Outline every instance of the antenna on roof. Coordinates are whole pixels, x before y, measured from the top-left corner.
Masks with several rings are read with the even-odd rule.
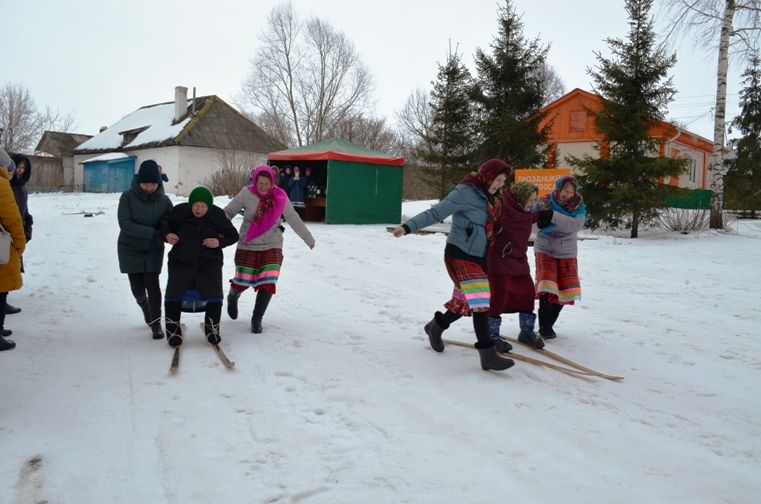
[[[191,111],[191,115],[195,116],[196,112],[196,88],[194,85],[193,89],[192,100]]]

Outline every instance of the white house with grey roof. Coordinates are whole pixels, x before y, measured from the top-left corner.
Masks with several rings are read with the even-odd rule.
[[[131,179],[142,161],[153,158],[170,179],[165,185],[166,192],[186,196],[196,186],[205,182],[211,174],[220,169],[232,159],[254,166],[266,162],[268,153],[286,148],[270,136],[260,127],[215,95],[187,99],[187,88],[179,86],[175,88],[175,101],[144,106],[131,113],[74,149],[75,183],[82,186],[84,191],[107,192],[120,192],[126,189],[124,180]]]

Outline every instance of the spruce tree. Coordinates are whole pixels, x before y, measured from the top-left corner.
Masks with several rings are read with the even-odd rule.
[[[450,47],[445,64],[439,64],[437,80],[432,82],[433,88],[431,95],[431,124],[425,144],[428,148],[418,154],[430,167],[423,172],[423,177],[430,183],[435,186],[440,197],[444,197],[450,189],[473,165],[473,149],[474,141],[473,108],[470,99],[472,80],[470,73],[464,65],[455,47],[454,53]]]
[[[601,98],[602,106],[599,112],[593,113],[597,129],[603,136],[603,143],[597,147],[602,156],[596,159],[588,155],[581,158],[569,156],[568,160],[579,172],[579,182],[588,208],[589,224],[593,228],[603,225],[631,228],[631,238],[637,238],[639,225],[655,217],[659,209],[665,207],[665,201],[672,188],[658,184],[659,177],[678,176],[686,169],[686,160],[658,157],[658,140],[650,136],[651,128],[664,118],[664,111],[676,92],[667,71],[676,63],[676,57],[655,48],[655,36],[650,11],[654,0],[625,0],[625,8],[628,14],[630,27],[627,40],[608,38],[606,42],[612,54],[610,60],[595,52],[598,63],[595,69],[587,69],[594,82],[593,89]]]
[[[537,69],[543,68],[549,47],[542,44],[538,38],[530,40],[524,36],[522,18],[517,15],[512,1],[508,0],[498,11],[498,33],[491,45],[491,55],[478,48],[475,57],[477,76],[473,99],[477,107],[478,132],[480,136],[478,153],[481,159],[499,157],[518,167],[540,167],[546,163],[546,142],[551,125],[539,126],[546,115],[538,112],[542,108],[546,85]]]
[[[751,56],[749,68],[743,73],[743,88],[740,93],[740,101],[741,113],[732,121],[732,126],[738,129],[743,136],[735,142],[735,157],[727,161],[728,167],[725,193],[726,203],[729,208],[750,211],[751,218],[755,218],[756,211],[761,210],[761,64],[758,54]]]

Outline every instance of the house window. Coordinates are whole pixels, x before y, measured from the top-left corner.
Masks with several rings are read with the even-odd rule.
[[[697,179],[698,165],[697,161],[693,156],[690,161],[689,170],[689,181],[692,185],[693,184],[697,183]]]
[[[570,121],[569,132],[577,132],[581,133],[586,132],[587,126],[587,116],[586,111],[582,110],[575,111],[570,111],[569,116]]]

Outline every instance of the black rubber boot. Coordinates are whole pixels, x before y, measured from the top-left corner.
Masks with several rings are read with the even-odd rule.
[[[150,326],[152,320],[151,315],[149,302],[147,297],[141,300],[137,300],[137,303],[143,312],[145,323]]]
[[[235,289],[231,287],[229,292],[227,296],[227,311],[228,315],[232,320],[236,320],[238,316],[238,301],[242,292]]]
[[[514,365],[514,360],[499,356],[494,346],[493,342],[489,341],[485,343],[481,342],[477,342],[475,346],[479,353],[482,370],[494,370],[499,371],[508,369]]]
[[[271,293],[261,288],[257,293],[255,305],[251,321],[251,333],[262,333],[262,322],[263,316],[272,297]]]

